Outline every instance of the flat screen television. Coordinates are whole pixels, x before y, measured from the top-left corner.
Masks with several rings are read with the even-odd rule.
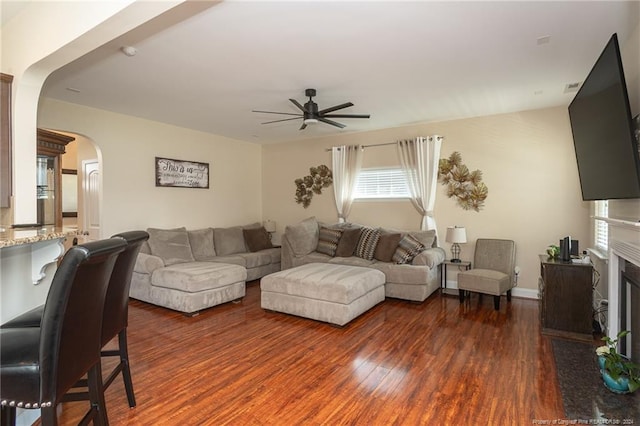
[[[598,200],[640,198],[640,161],[637,142],[634,136],[634,128],[623,69],[621,60],[617,35],[614,33],[568,108],[573,136],[583,200]]]

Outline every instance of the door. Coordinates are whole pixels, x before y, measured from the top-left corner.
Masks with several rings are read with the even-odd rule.
[[[100,181],[99,162],[96,160],[86,160],[82,162],[83,168],[83,183],[82,187],[83,193],[83,205],[84,209],[83,220],[83,229],[88,233],[87,240],[98,240],[100,237]]]

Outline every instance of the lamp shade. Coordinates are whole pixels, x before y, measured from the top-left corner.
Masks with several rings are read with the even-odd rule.
[[[263,222],[263,225],[266,231],[270,233],[272,233],[276,231],[276,224],[275,222],[270,220],[267,220]]]
[[[467,243],[466,233],[466,229],[463,227],[459,227],[453,226],[455,227],[448,227],[446,234],[446,242],[453,243]]]

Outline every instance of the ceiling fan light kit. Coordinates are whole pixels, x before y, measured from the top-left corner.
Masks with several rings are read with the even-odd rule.
[[[354,104],[350,102],[319,110],[318,105],[313,101],[313,97],[316,96],[316,89],[305,89],[305,95],[310,99],[303,105],[296,100],[291,98],[288,100],[293,103],[301,112],[296,114],[290,113],[269,111],[257,110],[253,110],[253,112],[274,114],[295,116],[296,117],[264,122],[260,124],[269,124],[279,122],[295,120],[301,118],[303,122],[300,130],[305,129],[308,124],[313,124],[321,122],[340,128],[347,127],[344,124],[331,120],[331,118],[370,118],[370,114],[331,114],[332,112],[353,106]]]

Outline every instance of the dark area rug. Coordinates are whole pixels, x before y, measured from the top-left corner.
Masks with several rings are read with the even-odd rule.
[[[587,343],[558,339],[552,339],[553,352],[557,368],[557,372],[566,418],[570,420],[584,420],[593,422],[597,419],[612,421],[604,423],[586,423],[589,424],[640,424],[640,391],[630,394],[622,395],[611,392],[605,386],[598,368],[594,345]]]

